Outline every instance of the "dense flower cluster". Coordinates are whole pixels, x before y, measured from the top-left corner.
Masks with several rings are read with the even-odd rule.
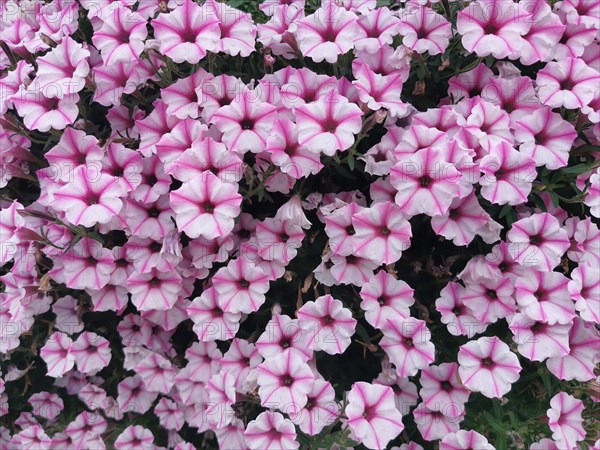
[[[413,450],[433,447],[446,450],[522,448],[567,450],[600,446],[598,420],[600,344],[600,152],[600,4],[594,0],[477,0],[473,1],[269,0],[258,2],[202,0],[3,0],[0,4],[0,373],[0,449],[283,449],[349,447]]]

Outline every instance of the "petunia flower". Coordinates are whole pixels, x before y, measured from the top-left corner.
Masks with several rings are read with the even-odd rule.
[[[71,350],[72,350],[73,341],[67,334],[60,332],[54,332],[48,339],[45,344],[40,350],[40,355],[48,367],[47,375],[51,377],[57,378],[62,376],[73,368],[75,363],[75,357]]]
[[[422,369],[420,380],[421,387],[419,394],[428,409],[436,411],[445,411],[452,406],[459,410],[464,409],[464,405],[468,400],[470,393],[462,384],[458,378],[458,365],[455,363],[444,363],[437,366],[430,366]]]
[[[29,397],[28,402],[33,407],[33,413],[37,416],[52,420],[58,416],[64,408],[64,400],[56,394],[45,391],[34,393]]]
[[[24,86],[21,86],[18,92],[10,98],[17,112],[23,119],[24,124],[28,129],[46,132],[51,129],[62,130],[74,123],[79,113],[77,103],[79,100],[79,95],[75,93],[71,94],[64,94],[62,98],[49,98],[44,96],[40,90],[28,89]]]
[[[253,262],[242,255],[241,257],[230,261],[227,266],[220,268],[212,278],[213,286],[218,295],[218,303],[220,307],[224,312],[249,314],[258,310],[261,305],[265,302],[265,294],[269,288],[269,281],[267,276],[264,271],[254,265]]]
[[[575,109],[582,108],[590,103],[600,90],[600,73],[590,67],[580,58],[565,58],[560,61],[554,62],[550,62],[544,67],[537,72],[536,83],[538,90],[538,94],[541,102],[551,108],[564,107],[568,109]]]
[[[490,445],[486,437],[472,430],[468,431],[464,430],[459,430],[455,432],[448,434],[441,439],[440,444],[440,450],[465,450],[469,449],[486,450],[495,450],[495,446]]]
[[[223,141],[229,150],[242,154],[247,152],[258,153],[263,150],[268,136],[273,126],[276,114],[276,108],[268,103],[260,101],[254,92],[242,91],[230,105],[220,107],[209,119],[223,134]]]
[[[475,317],[474,313],[463,301],[465,289],[461,284],[454,282],[450,282],[440,291],[440,297],[436,300],[435,305],[436,310],[441,314],[441,322],[445,324],[449,333],[455,336],[461,335],[465,335],[470,338],[479,333],[485,331],[487,325],[482,323]]]
[[[405,214],[412,216],[423,213],[431,216],[442,215],[447,212],[458,189],[458,183],[460,179],[460,173],[454,165],[446,161],[442,152],[434,147],[429,147],[418,151],[412,155],[402,159],[391,169],[390,180],[397,192],[395,198],[396,203]]]
[[[148,450],[155,448],[154,441],[154,436],[150,430],[139,425],[129,425],[118,435],[114,443],[115,449],[118,450]]]
[[[274,450],[283,449],[296,450],[301,446],[296,440],[297,434],[293,423],[278,412],[268,411],[264,411],[255,419],[249,422],[244,433],[246,444],[251,450]]]
[[[547,410],[547,414],[549,421],[549,426],[553,433],[552,436],[559,450],[570,450],[578,447],[577,443],[585,439],[586,432],[583,426],[583,422],[582,413],[584,409],[584,405],[582,401],[564,392],[558,392],[550,401],[551,408]]]
[[[361,257],[386,264],[394,263],[399,260],[403,252],[409,248],[412,231],[409,223],[405,218],[399,207],[393,204],[377,203],[370,208],[366,208],[352,216],[352,224],[356,234],[353,240],[353,253]]]
[[[256,342],[256,346],[260,354],[265,358],[271,357],[288,350],[296,352],[302,357],[304,361],[308,361],[313,355],[312,346],[310,339],[310,334],[301,328],[298,319],[292,319],[288,316],[283,314],[276,314],[272,318],[265,327],[265,331],[261,334]]]
[[[270,48],[274,55],[281,56],[290,59],[297,58],[296,53],[297,45],[295,38],[289,30],[290,25],[304,18],[304,0],[295,0],[290,4],[282,4],[274,10],[269,21],[264,24],[257,24],[258,30],[258,41],[266,48]],[[261,6],[267,3],[263,2]],[[282,0],[287,2],[290,0]]]
[[[147,391],[167,394],[174,385],[175,381],[174,379],[177,369],[173,366],[169,360],[157,353],[152,352],[142,359],[135,367],[135,371],[141,378]]]
[[[258,393],[263,406],[290,414],[296,413],[305,406],[308,400],[307,394],[312,391],[315,377],[310,368],[302,357],[296,352],[289,349],[268,358],[256,368],[257,374]]]
[[[206,14],[216,17],[219,21],[220,34],[220,38],[217,42],[214,52],[220,52],[234,56],[239,55],[243,57],[247,57],[255,51],[255,41],[257,32],[257,28],[251,15],[222,3],[211,0],[207,0],[202,7],[206,9]]]
[[[373,71],[365,64],[353,64],[353,75],[357,79],[351,83],[356,87],[360,101],[365,104],[373,111],[386,110],[391,117],[404,117],[408,115],[410,110],[410,105],[401,100],[401,94],[403,86],[402,73],[400,72],[395,74],[385,75],[378,74]]]
[[[218,305],[217,291],[213,288],[209,288],[193,301],[187,310],[189,316],[194,323],[194,331],[200,340],[204,342],[218,340],[227,340],[233,338],[238,329],[238,325],[241,315],[238,313],[224,312]]]
[[[431,334],[426,325],[425,321],[410,317],[404,319],[400,318],[392,317],[386,321],[383,330],[383,337],[380,342],[380,346],[382,347],[389,357],[391,362],[395,365],[398,377],[402,378],[416,375],[419,370],[434,362],[435,347],[431,340]]]
[[[175,219],[180,230],[185,232],[189,237],[194,238],[201,236],[210,239],[227,236],[233,230],[235,217],[239,216],[242,197],[237,191],[237,187],[229,183],[224,183],[211,172],[205,172],[184,183],[180,189],[171,192],[170,196],[172,209],[175,213]]]
[[[31,87],[34,87],[42,92],[45,97],[62,99],[67,95],[73,94],[82,90],[85,86],[85,78],[88,76],[90,69],[88,62],[90,52],[70,37],[66,37],[59,45],[43,56],[37,59],[38,69],[36,73],[36,77]]]
[[[95,333],[86,331],[81,333],[71,347],[71,352],[75,358],[75,362],[79,371],[88,374],[94,374],[108,365],[111,359],[111,351],[109,345],[109,341],[105,338]]]
[[[530,13],[524,8],[515,3],[509,7],[501,0],[479,0],[470,4],[458,13],[457,20],[457,31],[462,37],[462,44],[467,51],[474,53],[478,56],[483,57],[491,54],[499,60],[507,57],[517,56],[523,44],[523,37],[531,28]]]
[[[93,44],[100,52],[104,64],[109,66],[121,62],[128,62],[138,60],[145,47],[144,42],[148,35],[146,19],[142,17],[139,13],[131,10],[118,2],[110,8],[110,13],[103,17],[101,26],[93,33],[92,40]]]
[[[464,292],[462,296],[462,301],[472,312],[475,317],[481,322],[485,324],[495,323],[500,319],[508,317],[515,312],[516,306],[513,295],[514,289],[512,280],[506,276],[502,276],[497,278],[487,280],[483,279],[477,282],[467,284]]]
[[[564,33],[565,27],[559,16],[552,11],[552,6],[543,1],[537,0],[527,0],[520,3],[525,9],[531,13],[530,21],[531,25],[530,29],[523,37],[523,44],[521,48],[518,52],[519,59],[523,64],[528,65],[541,61],[547,62],[551,59],[554,47],[559,43]]]
[[[364,35],[357,37],[354,41],[355,51],[364,51],[368,53],[373,53],[383,46],[391,44],[394,36],[398,34],[398,26],[400,21],[389,8],[382,6],[359,16],[357,22],[360,27],[364,30]]]
[[[312,390],[307,394],[307,404],[295,414],[291,414],[290,419],[299,427],[302,432],[312,436],[319,434],[325,427],[335,422],[339,414],[340,406],[335,400],[335,392],[332,386],[329,382],[319,379],[315,379]]]
[[[235,413],[233,406],[236,398],[235,387],[234,388],[235,381],[234,377],[228,372],[219,372],[214,374],[206,384],[206,389],[208,393],[210,401],[206,411],[207,420],[219,430],[230,424],[235,417]]]
[[[334,253],[343,256],[347,256],[352,254],[353,250],[356,232],[352,224],[352,217],[363,209],[363,207],[354,202],[352,202],[337,209],[325,217],[325,232],[329,239],[329,246]]]
[[[184,0],[171,11],[166,14],[162,13],[150,22],[154,30],[154,37],[159,41],[159,50],[162,54],[171,58],[174,62],[179,63],[187,62],[191,64],[195,64],[205,57],[208,51],[216,51],[218,42],[221,36],[218,18],[213,15],[206,6],[201,6],[193,0]]]
[[[542,361],[550,357],[562,357],[568,355],[569,351],[569,333],[571,326],[570,324],[557,324],[550,325],[544,322],[534,320],[524,314],[519,313],[514,315],[510,321],[509,326],[513,334],[513,339],[518,345],[518,352],[525,357],[533,361]]]
[[[557,323],[562,324],[569,324],[575,316],[575,308],[569,294],[568,287],[569,279],[560,273],[552,271],[550,272],[544,272],[529,268],[525,273],[523,277],[519,278],[515,281],[515,295],[521,311],[532,319],[552,325]]]
[[[347,98],[333,92],[311,103],[298,105],[294,110],[298,132],[298,139],[299,145],[304,146],[314,153],[322,153],[328,156],[333,156],[337,150],[344,151],[351,147],[355,140],[354,135],[359,133],[362,127],[362,112],[356,104],[349,102]]]
[[[600,336],[595,329],[587,327],[585,322],[577,316],[573,321],[569,334],[569,351],[568,355],[557,357],[552,357],[547,360],[546,364],[551,373],[562,380],[567,380],[588,381],[595,378],[594,369],[600,360],[597,349],[600,344]]]
[[[377,273],[372,279],[361,287],[360,294],[362,299],[360,306],[365,312],[365,320],[375,328],[383,328],[385,324],[390,318],[397,317],[408,318],[410,315],[409,307],[414,303],[414,291],[406,282],[397,279],[392,275],[382,270]]]
[[[509,346],[495,337],[483,337],[476,340],[470,341],[460,347],[458,354],[459,374],[461,380],[465,387],[472,391],[481,393],[488,398],[500,398],[511,390],[512,384],[517,381],[522,368],[516,355],[510,351]]]
[[[531,156],[535,161],[537,166],[543,165],[550,169],[557,169],[568,165],[569,152],[577,136],[574,126],[562,119],[562,117],[546,106],[533,112],[532,116],[527,116],[516,122],[515,137],[520,144],[519,151],[524,154]]]
[[[48,450],[51,448],[52,440],[45,432],[41,425],[37,424],[36,425],[26,426],[19,432],[14,434],[11,441],[11,444],[23,450]]]
[[[79,166],[73,171],[73,180],[54,193],[54,201],[50,204],[55,210],[64,212],[67,220],[76,225],[82,225],[90,227],[98,223],[108,223],[120,212],[123,206],[122,198],[125,193],[123,187],[114,177],[100,172],[94,167]]]
[[[567,231],[560,227],[558,220],[549,213],[537,213],[515,222],[507,234],[507,239],[511,255],[517,263],[544,271],[549,272],[560,263],[561,258],[570,246]]]
[[[341,8],[332,0],[327,0],[312,14],[291,25],[290,30],[296,38],[300,50],[304,56],[309,57],[318,63],[324,60],[331,64],[336,63],[339,56],[347,53],[355,46],[353,41],[367,35],[357,22],[358,17],[354,13]]]
[[[460,423],[463,419],[465,414],[464,408],[462,408],[457,405],[451,404],[445,405],[446,407],[441,410],[432,410],[426,407],[424,403],[420,403],[412,413],[418,430],[424,439],[428,441],[432,441],[441,439],[451,433],[459,431],[460,427]]]
[[[331,355],[343,353],[351,343],[351,336],[354,334],[357,321],[353,318],[350,310],[344,307],[343,303],[339,300],[334,299],[330,294],[318,297],[315,301],[305,303],[296,313],[300,327],[310,336],[311,346],[316,351],[322,350]]]
[[[181,284],[182,279],[177,271],[161,272],[154,268],[146,273],[133,272],[127,280],[127,288],[131,295],[131,301],[140,311],[167,310],[173,307],[177,300],[182,288]]]
[[[479,181],[482,197],[496,204],[502,204],[516,205],[527,201],[527,197],[531,191],[533,182],[537,175],[535,168],[535,161],[529,156],[514,149],[512,145],[505,141],[501,141],[491,147],[488,154],[481,159],[479,166],[483,175]]]
[[[581,264],[571,272],[571,280],[568,284],[568,289],[572,299],[576,302],[575,305],[576,310],[579,311],[581,318],[589,322],[600,323],[600,274],[595,270],[594,266],[586,263]]]
[[[584,204],[590,208],[590,214],[596,218],[600,218],[600,169],[596,169],[596,172],[591,175],[589,179],[590,185],[587,191],[587,194],[584,200]]]
[[[404,428],[400,412],[395,407],[393,388],[387,386],[362,382],[355,382],[347,396],[347,404],[344,411],[348,419],[347,423],[352,433],[351,436],[370,449],[383,450],[391,440],[397,437]]]
[[[421,55],[426,52],[430,55],[435,55],[443,53],[449,45],[449,40],[452,35],[451,24],[441,15],[437,13],[432,9],[426,6],[407,6],[400,16],[401,21],[398,27],[398,32],[403,37],[402,44],[411,50]]]

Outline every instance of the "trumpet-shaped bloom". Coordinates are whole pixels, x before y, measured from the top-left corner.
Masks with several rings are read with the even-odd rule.
[[[391,387],[378,384],[371,384],[364,382],[355,382],[347,396],[348,402],[344,411],[348,419],[347,423],[354,438],[370,449],[383,450],[391,440],[397,437],[403,430],[402,416],[395,406],[394,393]]]
[[[547,367],[554,375],[563,380],[568,380],[587,381],[595,378],[594,369],[600,360],[598,353],[598,347],[600,344],[600,336],[597,330],[587,326],[581,318],[575,317],[569,333],[569,351],[568,355],[557,357],[551,357],[546,362]]]
[[[519,278],[515,281],[515,295],[521,311],[534,320],[543,322],[552,325],[557,323],[562,324],[569,324],[575,316],[575,308],[569,294],[568,287],[569,279],[560,273],[552,271],[550,272],[544,272],[533,269],[528,269],[524,274],[524,276]]]
[[[575,307],[580,314],[581,318],[589,322],[600,323],[600,273],[595,268],[596,266],[585,263],[575,268],[571,273],[571,280],[568,285],[568,289],[572,299],[575,300]]]
[[[563,450],[569,450],[577,448],[577,443],[585,439],[586,433],[583,426],[583,422],[582,413],[584,409],[584,405],[582,401],[564,392],[560,392],[553,397],[550,401],[551,408],[546,413],[549,420],[549,426],[553,433],[552,436],[558,449]]]
[[[357,24],[357,15],[340,7],[334,1],[327,0],[315,13],[304,18],[298,22],[291,25],[290,30],[295,36],[301,53],[317,62],[326,61],[331,64],[336,63],[339,56],[348,53],[354,46],[354,40],[365,36],[366,32]]]
[[[139,425],[129,425],[118,435],[114,443],[115,450],[147,450],[155,447],[154,442],[154,436],[150,430]]]
[[[275,107],[258,99],[255,92],[244,91],[237,95],[230,105],[223,106],[214,113],[210,120],[223,134],[222,140],[227,146],[229,150],[242,154],[247,152],[258,153],[264,150],[267,138],[273,126],[277,111]]]
[[[216,51],[218,42],[221,36],[221,31],[218,18],[205,6],[201,6],[193,0],[184,0],[181,4],[177,5],[172,12],[166,14],[162,13],[156,18],[152,20],[151,24],[154,29],[154,35],[159,43],[159,50],[162,54],[171,58],[174,62],[179,63],[187,62],[191,64],[196,64],[206,56],[207,51]]]
[[[125,193],[122,185],[112,176],[102,173],[92,167],[80,166],[74,170],[72,181],[64,186],[54,193],[54,201],[50,204],[55,210],[64,212],[68,220],[75,225],[82,225],[90,227],[98,223],[107,223],[120,213],[123,206],[122,198]]]
[[[463,303],[472,311],[474,316],[480,321],[485,324],[494,323],[500,319],[508,316],[515,312],[516,306],[513,296],[514,290],[512,280],[506,276],[492,279],[483,279],[478,282],[467,284],[466,288],[462,297]]]
[[[566,356],[569,352],[569,333],[571,326],[570,324],[558,324],[550,325],[544,322],[539,322],[531,318],[524,314],[518,313],[513,316],[510,322],[509,327],[513,334],[513,339],[518,345],[518,353],[533,361],[542,361],[550,357],[559,357]]]
[[[214,0],[207,0],[203,6],[207,10],[207,14],[215,17],[219,20],[220,38],[217,42],[214,52],[221,52],[232,56],[239,55],[245,58],[255,51],[255,41],[257,32],[257,28],[251,15],[229,6],[224,3],[217,2]]]
[[[479,0],[470,4],[464,9],[458,13],[457,22],[457,31],[462,37],[462,44],[468,52],[472,52],[481,57],[492,55],[499,60],[508,57],[516,57],[523,44],[523,37],[531,28],[530,13],[518,4],[511,3],[510,8],[503,0]]]
[[[305,361],[298,353],[289,349],[268,358],[256,368],[257,374],[258,392],[263,406],[274,408],[287,413],[296,413],[307,404],[308,399],[307,395],[312,391],[315,378],[313,372]]]
[[[363,285],[360,291],[360,295],[362,299],[360,306],[365,312],[365,320],[375,328],[383,328],[388,320],[393,317],[399,317],[406,318],[410,316],[409,308],[414,302],[414,291],[406,282],[397,279],[387,272],[382,270],[377,273],[371,280]]]
[[[441,314],[441,322],[446,324],[449,333],[455,336],[461,335],[465,335],[471,338],[475,335],[484,331],[487,325],[482,323],[475,317],[474,313],[468,306],[463,303],[465,288],[460,284],[456,282],[450,282],[440,291],[440,296],[435,303],[436,310]]]
[[[353,64],[353,73],[356,78],[352,83],[358,91],[358,95],[361,102],[365,103],[371,110],[377,111],[383,108],[393,117],[402,117],[407,116],[411,106],[401,100],[401,94],[403,86],[402,73],[398,73],[384,76],[376,73],[365,64],[358,64]]]
[[[111,359],[111,351],[109,345],[109,341],[103,337],[95,333],[85,331],[79,335],[77,339],[73,344],[71,348],[71,352],[74,356],[77,367],[80,372],[88,374],[94,374],[108,365]]]
[[[121,62],[128,62],[138,60],[145,46],[144,42],[148,34],[146,26],[146,20],[138,13],[132,11],[119,2],[110,7],[110,13],[103,17],[102,24],[99,29],[95,31],[92,37],[92,41],[95,47],[100,51],[104,64],[109,65]]]
[[[600,90],[600,73],[590,67],[580,58],[565,58],[564,60],[549,63],[537,72],[536,82],[538,89],[538,95],[541,102],[551,108],[555,108],[564,107],[568,109],[575,109],[582,108],[590,103]]]
[[[457,405],[448,405],[442,410],[432,410],[426,407],[423,402],[412,412],[416,424],[419,431],[425,440],[432,441],[441,439],[451,433],[459,431],[460,427],[460,422],[464,419],[465,410]]]
[[[453,164],[446,161],[443,152],[432,146],[418,151],[411,156],[402,159],[391,169],[390,180],[397,192],[395,198],[396,203],[405,214],[412,216],[423,213],[430,216],[443,215],[448,211],[453,199],[458,194],[458,183],[460,179],[460,173]]]
[[[19,91],[10,98],[18,113],[23,119],[24,124],[28,129],[46,132],[51,129],[62,130],[74,123],[79,113],[77,105],[79,98],[79,94],[64,94],[62,98],[49,98],[44,96],[40,90],[32,89],[28,89],[24,86],[21,86]]]
[[[312,436],[319,434],[325,427],[335,422],[339,414],[340,406],[335,400],[335,391],[330,383],[320,379],[315,379],[312,390],[307,394],[307,403],[299,412],[291,414],[291,420],[305,433]]]
[[[409,248],[412,231],[409,223],[405,218],[399,207],[393,204],[378,203],[353,215],[352,224],[356,233],[353,245],[354,254],[380,263],[389,264],[399,260],[403,252]]]
[[[480,162],[480,169],[483,175],[479,181],[482,197],[493,203],[515,205],[525,202],[532,188],[532,184],[537,176],[535,161],[529,156],[514,149],[512,145],[505,141],[501,141],[497,145],[493,145],[489,152]]]
[[[226,312],[247,314],[257,311],[265,301],[265,295],[269,288],[269,281],[266,273],[243,255],[241,257],[230,261],[228,265],[219,269],[212,279],[214,288],[218,295],[218,302],[221,309]]]
[[[175,382],[175,375],[177,370],[168,359],[155,352],[151,352],[141,360],[135,367],[135,372],[140,376],[147,391],[165,394],[169,393]]]
[[[354,135],[360,132],[362,125],[362,112],[356,104],[349,102],[347,98],[333,92],[309,104],[298,105],[294,110],[298,132],[299,145],[304,146],[314,153],[322,153],[328,156],[333,156],[337,150],[344,151],[351,147],[355,139]]]
[[[329,354],[338,354],[342,353],[347,349],[351,342],[351,337],[354,333],[357,322],[352,316],[352,312],[348,309],[344,307],[343,303],[339,300],[334,299],[331,295],[325,295],[317,298],[314,302],[307,302],[301,308],[297,310],[298,323],[305,332],[309,334],[312,348],[316,351],[322,350]]]
[[[159,310],[163,311],[171,309],[176,302],[182,289],[181,283],[183,278],[175,271],[165,272],[158,271],[155,267],[150,272],[144,273],[134,272],[127,280],[127,288],[131,295],[132,303],[141,311],[146,311]]]
[[[398,27],[399,34],[403,36],[402,44],[413,51],[420,54],[427,52],[431,55],[436,55],[444,52],[449,44],[449,40],[452,35],[451,24],[444,17],[428,7],[419,5],[419,6],[412,5],[407,7],[401,17],[401,21]]]
[[[256,346],[261,355],[265,358],[271,357],[288,350],[296,352],[307,362],[313,355],[312,346],[309,333],[305,332],[300,326],[298,319],[291,319],[288,315],[276,314],[267,324],[265,330],[260,336],[256,342]]]
[[[67,334],[60,332],[54,332],[48,339],[45,345],[41,348],[40,353],[41,358],[46,363],[48,368],[47,375],[56,378],[61,377],[72,369],[75,363],[75,356],[72,352],[73,341]]]
[[[515,137],[520,144],[519,148],[520,152],[533,158],[537,166],[545,166],[550,169],[557,169],[567,165],[570,151],[577,136],[575,127],[549,108],[545,107],[534,111],[532,115],[524,117],[515,124]]]
[[[268,411],[260,413],[257,418],[249,422],[244,433],[246,444],[251,450],[278,450],[282,449],[297,450],[300,445],[296,440],[296,431],[293,423],[278,412]]]
[[[85,49],[70,37],[66,37],[59,45],[42,57],[37,59],[38,68],[33,85],[36,89],[40,89],[44,96],[51,98],[58,98],[62,99],[66,95],[76,93],[82,90],[85,86],[85,78],[88,76],[90,69],[88,61],[90,54],[89,50]]]
[[[217,340],[225,340],[232,339],[236,334],[241,315],[238,313],[225,312],[219,307],[217,293],[214,288],[210,288],[205,291],[191,303],[187,310],[189,316],[194,323],[194,331],[197,335],[200,341],[207,342]]]
[[[419,394],[427,408],[434,411],[440,411],[447,412],[447,408],[455,408],[458,410],[462,410],[470,395],[469,391],[463,386],[458,377],[458,365],[455,363],[444,363],[437,366],[430,366],[422,369],[420,380],[421,388]]]
[[[560,263],[562,257],[570,246],[567,231],[561,227],[557,219],[549,213],[537,213],[515,222],[507,234],[507,240],[509,244],[509,250],[513,259],[522,265],[549,272]]]
[[[495,450],[495,447],[491,445],[485,437],[475,431],[458,430],[456,432],[448,434],[441,439],[440,444],[440,450],[466,450],[470,449],[485,450]]]
[[[461,346],[458,353],[459,375],[462,382],[469,390],[481,393],[488,398],[500,398],[511,390],[512,383],[518,380],[522,368],[516,355],[510,351],[509,346],[495,337],[483,337],[476,340],[471,341]]]
[[[188,181],[179,189],[170,193],[171,204],[179,229],[192,238],[203,237],[210,239],[229,236],[234,226],[234,219],[239,215],[242,198],[237,191],[237,187],[229,183],[225,183],[213,174],[209,172],[204,172]]]
[[[402,378],[416,375],[419,370],[424,368],[434,362],[435,347],[431,340],[431,334],[427,328],[425,321],[417,319],[413,317],[409,317],[405,319],[399,318],[389,318],[386,322],[383,329],[383,337],[380,342],[380,346],[385,350],[389,357],[391,362],[396,366],[396,370],[398,377]]]

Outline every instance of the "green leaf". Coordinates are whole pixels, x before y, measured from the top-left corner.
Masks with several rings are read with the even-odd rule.
[[[501,433],[505,433],[505,430],[502,424],[496,418],[486,411],[483,411],[483,414],[486,419],[489,423],[492,429],[496,432],[500,434]]]
[[[580,164],[573,166],[562,169],[562,172],[568,174],[576,174],[578,175],[586,172],[590,170],[591,170],[589,166],[585,164]]]
[[[355,159],[353,155],[349,155],[348,158],[348,165],[351,171],[353,171],[355,167]]]

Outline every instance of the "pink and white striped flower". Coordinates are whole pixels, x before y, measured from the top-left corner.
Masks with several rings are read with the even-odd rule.
[[[441,439],[440,444],[440,450],[466,450],[470,449],[485,450],[495,450],[495,446],[490,445],[486,437],[472,430],[468,431],[464,430],[459,430],[455,432],[448,434]]]
[[[315,301],[305,303],[296,313],[300,327],[309,335],[312,349],[316,351],[324,351],[329,354],[340,354],[344,352],[351,343],[351,336],[354,334],[357,321],[352,316],[352,312],[348,309],[344,307],[343,303],[339,300],[334,299],[331,295],[326,295],[316,298]]]
[[[290,31],[295,35],[299,48],[303,55],[309,57],[318,63],[324,60],[331,64],[336,63],[339,55],[345,54],[354,47],[354,40],[366,36],[365,32],[357,23],[358,17],[352,12],[346,10],[337,5],[335,1],[327,0],[315,13],[304,18],[296,23],[291,24]]]
[[[360,295],[362,299],[360,306],[365,312],[365,320],[375,328],[383,328],[385,324],[390,318],[397,317],[408,318],[410,315],[410,307],[415,301],[413,296],[414,291],[406,282],[397,279],[392,275],[385,271],[381,270],[368,282],[361,286]]]
[[[418,214],[425,214],[430,216],[443,215],[448,211],[453,199],[458,194],[458,183],[461,177],[459,172],[453,164],[447,162],[442,151],[432,146],[418,151],[412,155],[402,159],[391,169],[390,179],[391,183],[397,191],[395,198],[396,203],[404,213],[411,217]]]
[[[154,436],[150,430],[139,425],[130,425],[124,429],[117,437],[114,444],[116,450],[147,450],[154,447]]]
[[[383,337],[380,342],[380,345],[388,355],[390,360],[395,366],[398,377],[402,378],[416,375],[420,369],[422,369],[434,362],[435,356],[435,349],[434,345],[431,341],[431,334],[426,325],[425,321],[410,317],[405,319],[393,317],[386,321],[383,330]]]
[[[518,313],[513,316],[509,324],[509,327],[513,334],[513,339],[518,345],[518,352],[525,357],[533,361],[542,361],[550,357],[561,357],[566,356],[569,352],[569,333],[571,326],[570,324],[556,324],[550,325],[544,322],[534,320],[524,314]]]
[[[234,228],[234,219],[239,215],[242,197],[237,190],[237,186],[230,183],[224,183],[216,176],[209,172],[205,172],[185,182],[181,188],[170,193],[171,204],[179,229],[192,238],[202,237],[209,239],[228,236]]]
[[[88,374],[94,374],[101,370],[108,365],[111,359],[111,351],[109,345],[109,341],[105,338],[93,332],[85,331],[79,335],[77,339],[73,344],[71,348],[71,352],[75,358],[75,362],[79,371]]]
[[[547,414],[550,428],[553,432],[552,436],[559,450],[571,450],[578,447],[577,443],[585,439],[586,432],[583,426],[583,422],[582,413],[584,409],[584,405],[582,401],[564,392],[560,392],[553,397],[550,401],[551,408],[547,410]]]
[[[249,422],[244,432],[245,444],[252,450],[277,450],[282,449],[296,450],[301,446],[296,440],[297,434],[293,423],[278,412],[268,411],[264,411],[255,419]]]
[[[471,341],[461,346],[458,353],[459,375],[462,382],[469,390],[481,393],[488,398],[500,398],[511,390],[512,384],[517,381],[522,368],[516,355],[510,351],[509,346],[495,337],[483,337],[476,340]]]
[[[133,272],[131,276],[127,279],[127,288],[131,295],[132,303],[141,311],[149,311],[156,310],[165,311],[170,309],[174,306],[178,299],[182,289],[181,283],[182,279],[177,271],[161,272],[154,268],[149,272],[145,273]]]
[[[557,219],[549,213],[537,213],[515,222],[507,234],[507,240],[509,244],[509,250],[514,260],[523,265],[549,272],[560,263],[562,257],[570,246],[567,231],[561,227]]]
[[[362,127],[362,112],[356,104],[349,102],[347,98],[332,91],[331,93],[311,103],[299,105],[294,109],[298,130],[298,143],[315,153],[322,153],[328,156],[333,156],[337,150],[344,151],[351,147],[355,140],[354,135],[359,133]]]
[[[228,265],[219,269],[212,279],[214,288],[218,295],[218,302],[220,307],[224,312],[248,314],[257,311],[266,299],[265,295],[269,288],[269,281],[266,273],[243,255],[242,256],[229,262]]]
[[[193,0],[184,0],[171,11],[166,14],[162,13],[156,18],[152,20],[151,24],[154,30],[154,37],[159,41],[159,50],[162,54],[171,58],[174,62],[179,63],[187,62],[191,64],[195,64],[205,57],[208,51],[216,51],[218,42],[221,36],[218,18],[211,14],[206,6],[201,6]]]
[[[437,13],[432,9],[426,6],[420,6],[412,5],[406,7],[403,13],[401,13],[401,21],[398,27],[399,34],[403,36],[402,44],[411,50],[417,53],[422,54],[426,52],[430,55],[437,55],[443,53],[449,45],[449,40],[452,35],[451,24],[441,15]]]
[[[79,113],[77,105],[79,98],[79,94],[64,94],[62,98],[49,98],[44,96],[40,90],[32,89],[28,89],[23,85],[15,95],[10,98],[18,114],[23,118],[23,122],[28,129],[46,132],[51,129],[62,130],[74,123]]]
[[[391,440],[397,437],[403,430],[402,416],[395,406],[394,393],[391,387],[378,384],[371,384],[364,382],[355,382],[347,396],[348,402],[344,411],[348,419],[347,424],[352,432],[351,436],[370,449],[383,450]]]
[[[40,351],[40,355],[48,367],[47,375],[56,378],[61,377],[72,369],[75,363],[75,356],[72,352],[73,341],[67,334],[60,332],[54,332],[48,339]]]
[[[600,323],[600,273],[595,268],[595,266],[586,263],[578,265],[571,273],[571,280],[568,284],[568,289],[572,299],[576,302],[574,307],[579,311],[581,319],[598,324]]]

